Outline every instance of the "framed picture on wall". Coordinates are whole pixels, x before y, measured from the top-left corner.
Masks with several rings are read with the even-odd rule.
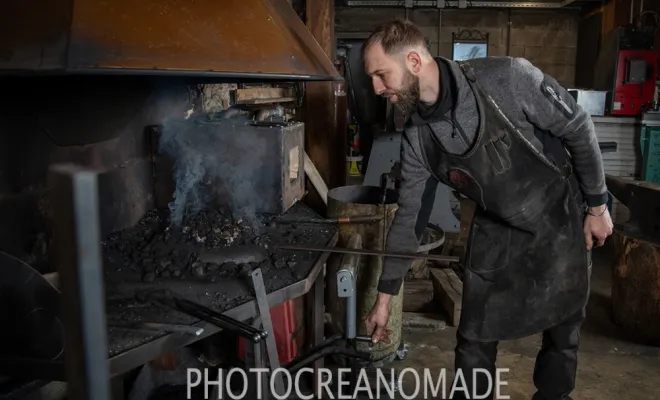
[[[452,33],[452,60],[459,61],[487,57],[488,53],[488,33],[485,34],[475,30],[463,30],[458,33]]]

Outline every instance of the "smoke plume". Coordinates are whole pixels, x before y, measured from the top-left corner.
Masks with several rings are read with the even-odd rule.
[[[258,184],[262,179],[260,171],[262,160],[266,155],[266,144],[252,136],[240,131],[250,120],[240,117],[234,117],[226,120],[210,121],[181,120],[170,121],[163,125],[163,130],[159,139],[159,151],[172,159],[174,163],[174,177],[175,189],[170,208],[172,225],[180,225],[185,218],[191,216],[208,207],[222,206],[228,209],[234,219],[242,219],[257,228],[256,210],[263,209],[262,199],[258,192]]]

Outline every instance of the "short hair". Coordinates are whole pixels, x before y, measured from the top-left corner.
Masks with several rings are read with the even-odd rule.
[[[374,45],[380,43],[383,49],[386,54],[395,54],[408,47],[420,47],[426,50],[426,39],[417,25],[407,20],[396,19],[379,26],[371,34],[364,43],[361,50],[363,59],[366,51]]]

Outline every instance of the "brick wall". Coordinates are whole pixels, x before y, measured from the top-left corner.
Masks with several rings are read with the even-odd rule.
[[[575,78],[575,66],[577,39],[578,15],[570,10],[469,10],[445,10],[441,12],[434,9],[411,9],[408,14],[408,18],[420,26],[427,37],[432,54],[452,58],[452,33],[465,29],[476,30],[489,34],[489,56],[509,56],[525,57],[545,72],[553,76],[565,86],[573,86]],[[376,25],[394,18],[405,18],[407,11],[403,8],[366,8],[338,7],[336,11],[336,33],[341,34],[348,32],[370,32]]]

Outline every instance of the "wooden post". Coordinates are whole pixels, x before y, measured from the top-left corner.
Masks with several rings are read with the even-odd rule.
[[[335,103],[335,82],[306,82],[306,90],[304,112],[306,151],[319,172],[329,189],[343,185],[345,181],[345,156],[346,138],[338,137],[337,132],[337,121]],[[334,29],[335,21],[334,0],[306,0],[306,25],[317,41],[331,60],[335,60],[336,46]],[[325,204],[313,186],[309,185],[306,203],[321,214],[325,214],[326,210]]]
[[[631,0],[609,0],[601,6],[602,14],[601,39],[613,29],[620,26],[630,24],[631,14]],[[644,2],[644,7],[643,11],[651,11],[660,12],[660,2],[648,0]],[[632,10],[633,23],[637,23],[637,19],[640,14],[640,2],[636,0],[633,5]],[[660,48],[660,32],[656,30],[655,37],[655,45],[656,49]],[[652,17],[650,16],[644,21],[652,21]]]
[[[631,338],[651,345],[660,346],[660,244],[645,241],[615,231],[611,238],[616,262],[612,282],[612,311],[614,322],[627,332]]]

